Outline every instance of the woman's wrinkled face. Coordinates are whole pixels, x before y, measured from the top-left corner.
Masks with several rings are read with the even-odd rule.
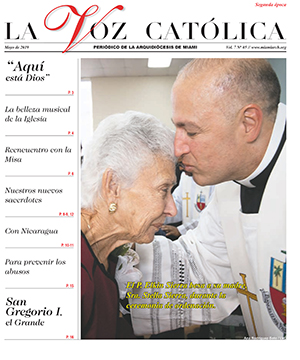
[[[171,190],[176,180],[174,164],[170,161],[159,158],[156,158],[154,162],[150,162],[149,165],[142,169],[139,176],[130,189],[122,189],[118,204],[118,214],[122,222],[122,226],[126,229],[126,233],[131,237],[131,242],[146,243],[153,241],[154,235],[160,228],[163,224],[167,216],[175,216],[177,212],[176,207],[171,194]]]

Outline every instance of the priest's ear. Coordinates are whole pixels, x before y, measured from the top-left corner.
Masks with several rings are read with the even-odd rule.
[[[103,199],[109,204],[113,202],[117,202],[117,198],[119,197],[120,191],[120,185],[117,179],[113,170],[109,168],[105,170],[105,171],[102,178],[102,186],[101,191]]]
[[[254,104],[250,104],[246,106],[245,106],[243,110],[242,111],[242,127],[244,135],[246,142],[250,143],[255,141],[258,137],[261,131],[262,127],[263,117],[263,113],[259,105]]]

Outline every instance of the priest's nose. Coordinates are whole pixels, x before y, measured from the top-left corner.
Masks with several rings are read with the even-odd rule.
[[[185,154],[189,153],[190,149],[188,144],[188,140],[186,135],[185,134],[185,130],[181,129],[177,129],[176,131],[174,145],[175,156],[178,157],[179,157]]]

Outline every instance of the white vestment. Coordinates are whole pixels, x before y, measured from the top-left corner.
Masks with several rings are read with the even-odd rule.
[[[207,205],[213,189],[213,187],[208,186],[204,187],[200,186],[194,181],[192,177],[187,175],[182,171],[178,187],[174,191],[172,195],[177,209],[177,214],[173,217],[167,217],[165,223],[165,224],[169,224],[178,222],[182,222],[182,225],[178,226],[177,228],[181,235],[185,234],[188,230],[193,229],[198,225],[199,217],[200,213],[205,207]]]
[[[201,214],[200,221],[197,228],[189,231],[174,242],[162,237],[156,237],[151,244],[137,245],[136,249],[140,257],[139,268],[143,274],[142,285],[128,289],[135,297],[129,293],[133,328],[137,335],[155,334],[166,331],[197,324],[216,323],[227,317],[240,304],[250,337],[283,337],[286,331],[285,324],[286,309],[285,280],[286,266],[285,262],[286,238],[285,222],[286,204],[286,195],[285,147],[284,146],[269,178],[263,195],[258,214],[245,214],[241,212],[240,195],[240,185],[231,181],[216,186],[210,203]],[[270,143],[263,160],[253,175],[240,182],[253,187],[249,181],[266,167],[276,152],[285,127],[285,105],[280,104]]]

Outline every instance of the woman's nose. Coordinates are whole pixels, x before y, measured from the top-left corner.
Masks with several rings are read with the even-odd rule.
[[[174,217],[177,213],[177,209],[172,195],[171,192],[168,197],[167,203],[165,208],[165,212],[166,216],[170,217]]]

